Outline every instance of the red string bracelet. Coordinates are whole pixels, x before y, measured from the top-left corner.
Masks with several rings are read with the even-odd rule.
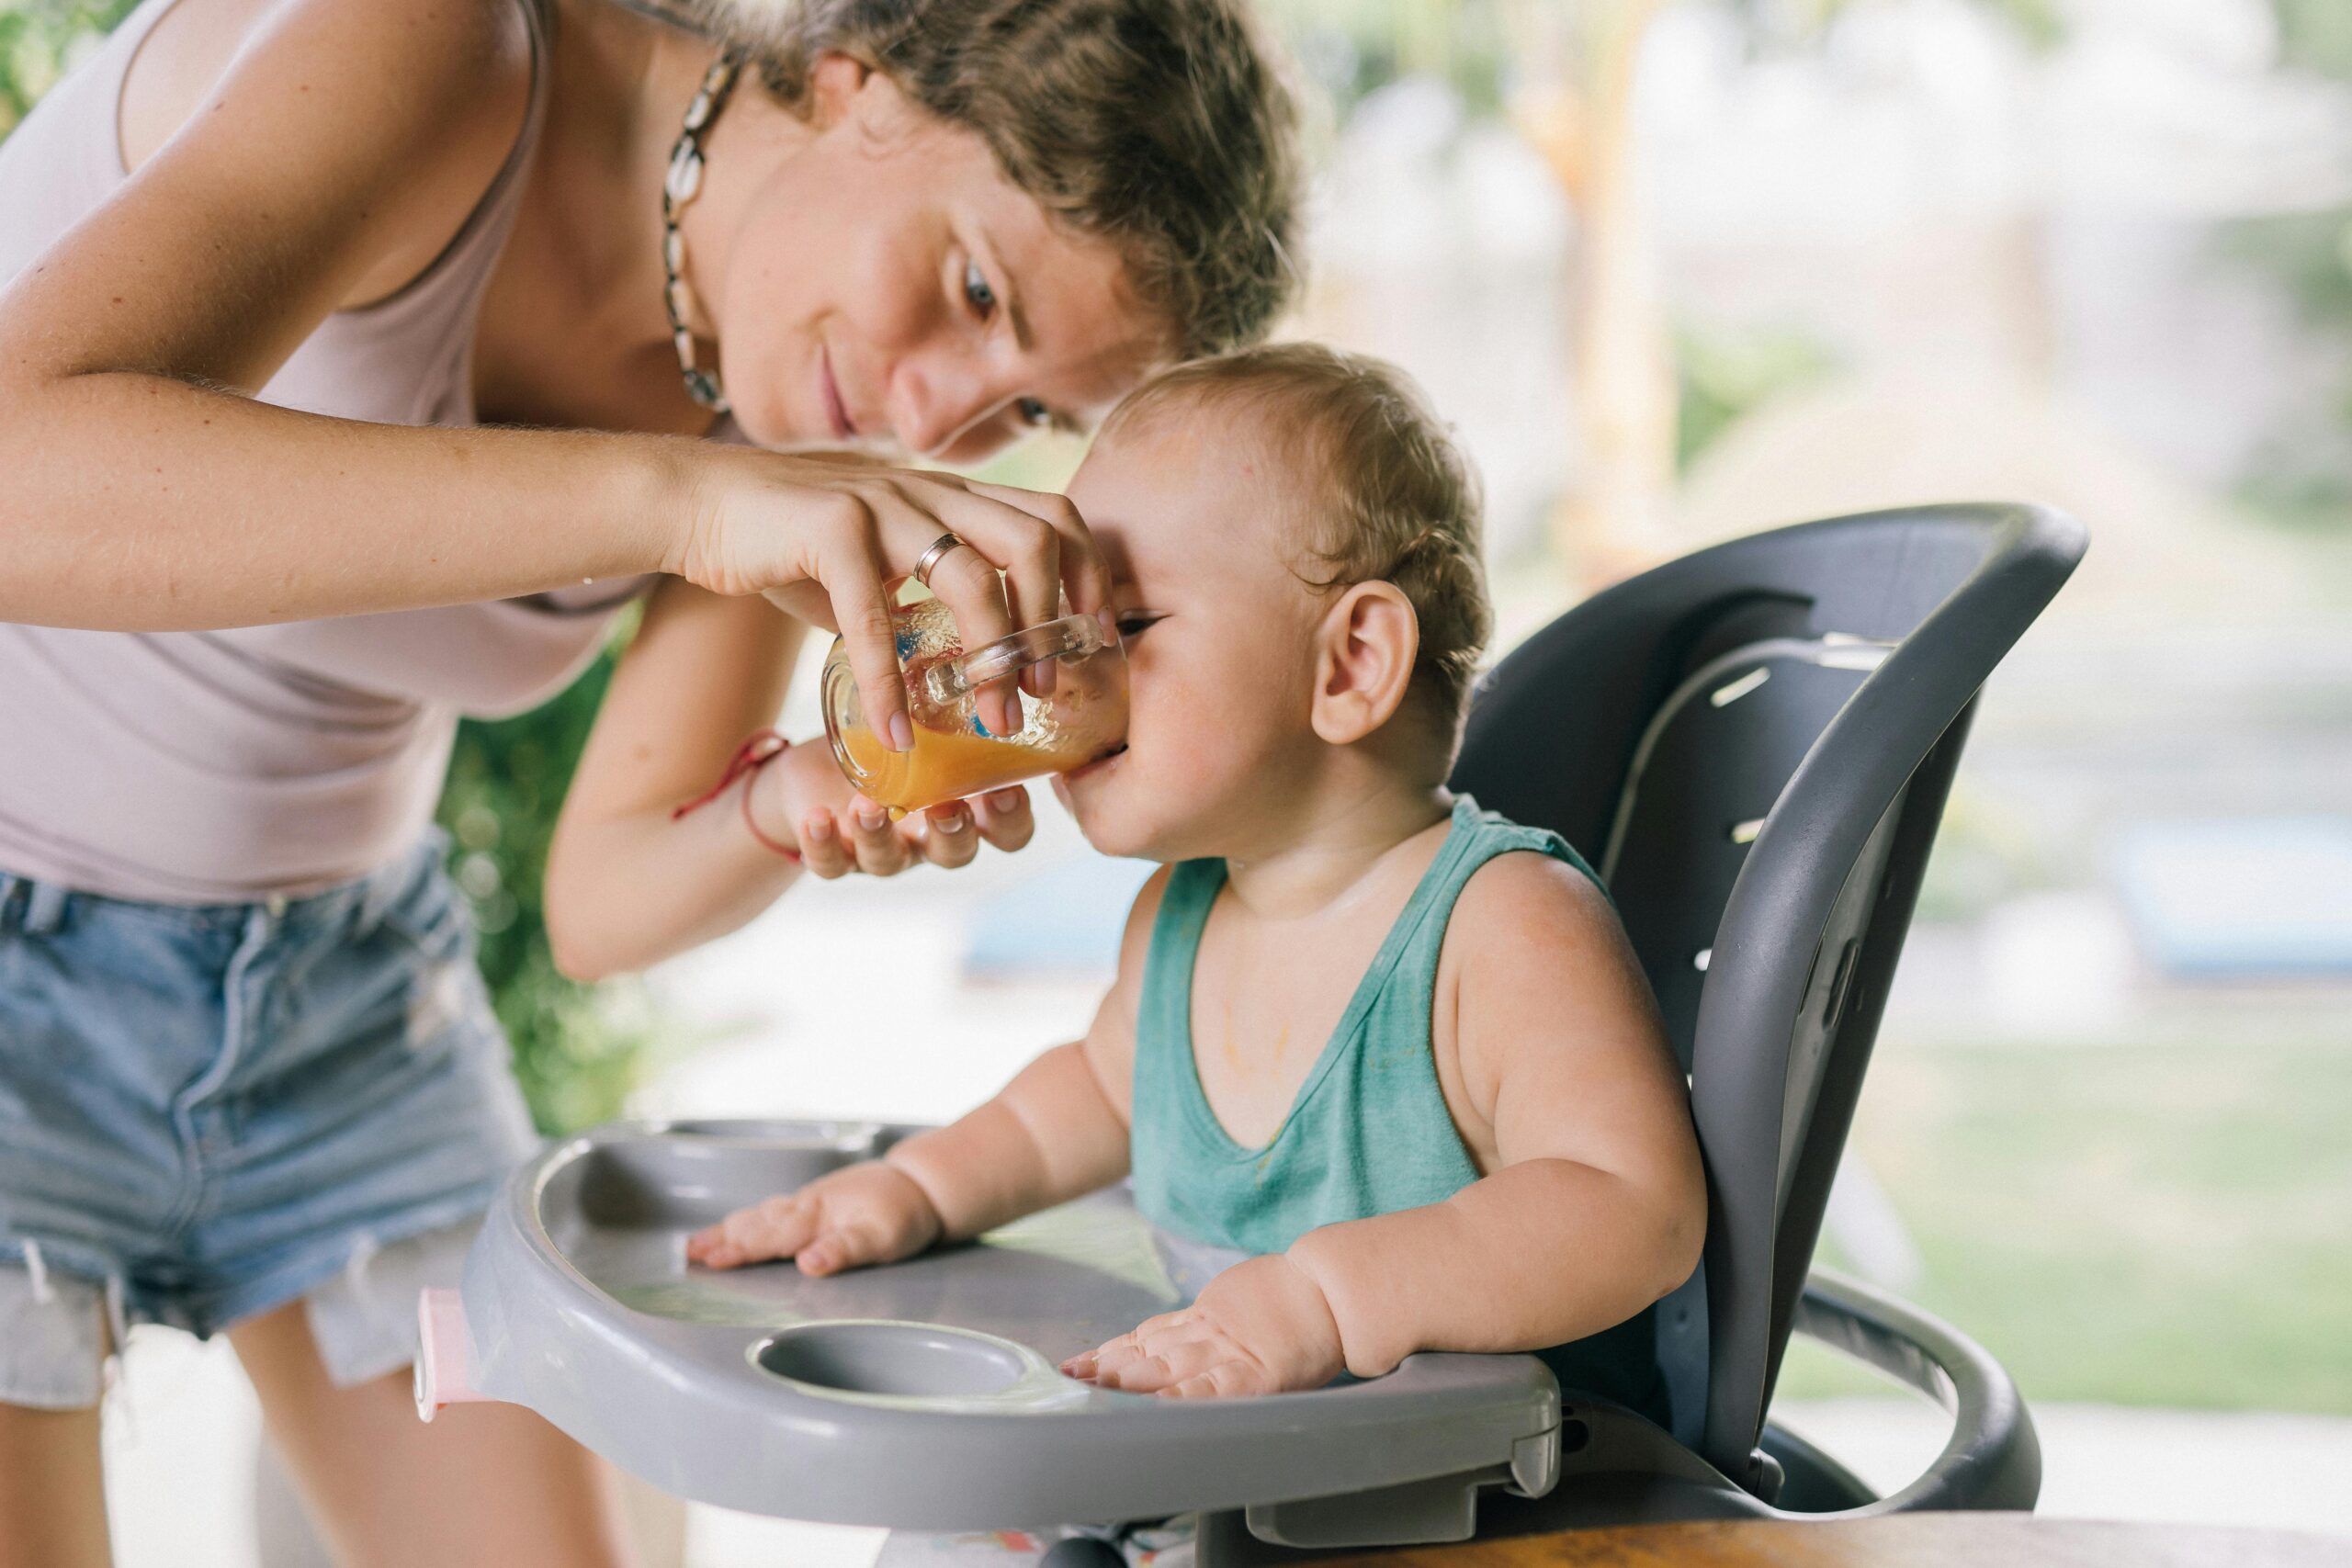
[[[757,730],[738,748],[716,784],[706,794],[673,807],[670,818],[674,821],[715,800],[744,774],[753,773],[787,750],[791,743],[773,728]],[[755,840],[773,852],[797,863],[804,858],[797,849],[777,842],[761,831],[752,815],[752,789],[747,784],[742,796],[742,813],[745,825]]]

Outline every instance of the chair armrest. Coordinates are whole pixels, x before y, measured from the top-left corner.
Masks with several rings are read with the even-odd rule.
[[[1920,1510],[2030,1509],[2039,1495],[2041,1467],[2037,1434],[2014,1382],[1987,1351],[1942,1321],[1870,1286],[1827,1270],[1813,1270],[1798,1303],[1793,1330],[1879,1371],[1939,1403],[1954,1416],[1953,1428],[1939,1455],[1917,1480],[1882,1500],[1835,1517],[1850,1517]]]

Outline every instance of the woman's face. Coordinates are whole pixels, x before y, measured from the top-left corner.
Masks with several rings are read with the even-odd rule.
[[[1074,233],[1004,177],[981,138],[911,105],[888,78],[837,55],[820,62],[808,122],[771,122],[781,149],[737,208],[732,228],[695,278],[720,345],[720,375],[743,432],[763,446],[815,445],[970,463],[1047,425],[1088,430],[1165,355],[1162,332],[1128,292],[1122,258],[1107,242]],[[722,118],[710,154],[716,178],[728,153]]]

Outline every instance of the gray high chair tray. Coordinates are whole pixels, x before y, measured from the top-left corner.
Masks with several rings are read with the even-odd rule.
[[[522,1404],[662,1491],[735,1509],[831,1523],[949,1531],[1204,1514],[1204,1568],[1267,1560],[1266,1551],[1464,1540],[1479,1529],[1667,1517],[1792,1515],[1749,1495],[1641,1416],[1562,1390],[1534,1356],[1416,1354],[1387,1377],[1268,1398],[1179,1402],[1101,1391],[1059,1376],[1057,1362],[1183,1303],[1235,1257],[1160,1234],[1114,1189],[1030,1218],[970,1245],[820,1280],[781,1263],[718,1272],[685,1263],[684,1236],[726,1213],[884,1149],[911,1129],[865,1123],[745,1121],[614,1123],[558,1145],[514,1175],[469,1255],[462,1292],[426,1292],[416,1378],[420,1413],[482,1398]],[[1781,1500],[1808,1514],[2030,1504],[2032,1435],[2009,1380],[1984,1352],[1940,1324],[1860,1286],[1824,1276],[1806,1293],[1795,1327],[1942,1402],[1957,1419],[1944,1452],[1915,1483],[1883,1500],[1794,1436],[1769,1428],[1763,1440],[1792,1482]]]
[[[684,1237],[726,1213],[884,1149],[903,1130],[863,1122],[616,1123],[557,1145],[514,1178],[469,1256],[459,1303],[428,1292],[417,1378],[421,1410],[475,1397],[522,1403],[656,1487],[731,1508],[812,1520],[927,1529],[982,1529],[1154,1517],[1199,1509],[1258,1508],[1261,1534],[1284,1534],[1266,1505],[1398,1488],[1386,1504],[1353,1509],[1377,1540],[1466,1538],[1477,1488],[1549,1489],[1557,1455],[1562,1400],[1549,1371],[1532,1356],[1419,1355],[1389,1377],[1273,1398],[1178,1402],[1099,1390],[1059,1375],[1057,1363],[1183,1303],[1235,1256],[1165,1239],[1114,1190],[1028,1218],[979,1241],[885,1268],[810,1280],[786,1262],[720,1271],[685,1263]],[[1338,1541],[1308,1511],[1295,1522],[1302,1544]]]

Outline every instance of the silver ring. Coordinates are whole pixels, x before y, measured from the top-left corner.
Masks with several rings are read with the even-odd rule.
[[[916,562],[911,574],[913,579],[928,590],[931,585],[929,580],[930,574],[944,557],[955,549],[965,546],[967,542],[952,532],[946,532],[935,540]]]

